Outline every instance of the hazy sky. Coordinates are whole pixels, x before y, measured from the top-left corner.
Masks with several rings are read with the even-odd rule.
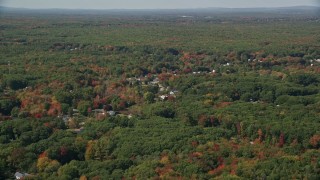
[[[51,8],[88,9],[156,9],[189,8],[216,7],[280,7],[289,6],[312,5],[320,5],[320,0],[0,0],[0,5],[10,7],[37,8]]]

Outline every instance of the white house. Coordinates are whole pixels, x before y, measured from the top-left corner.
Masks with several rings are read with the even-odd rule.
[[[162,95],[160,96],[159,96],[161,100],[164,100],[169,97],[166,95]]]
[[[164,87],[160,87],[159,91],[162,92],[166,90]]]
[[[25,177],[30,175],[26,173],[24,173],[16,172],[15,175],[14,175],[17,180],[23,179]]]
[[[107,113],[111,116],[115,116],[116,114],[116,112],[114,111],[108,111]]]

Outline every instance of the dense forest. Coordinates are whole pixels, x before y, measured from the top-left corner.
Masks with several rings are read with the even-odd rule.
[[[184,13],[179,11],[174,13],[127,12],[91,13],[13,13],[0,13],[0,179],[14,179],[18,174],[26,179],[93,179],[298,179],[320,179],[320,16],[315,14],[247,13]]]

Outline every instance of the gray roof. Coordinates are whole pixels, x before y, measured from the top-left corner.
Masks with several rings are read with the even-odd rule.
[[[16,172],[14,176],[17,178],[21,178],[25,176],[25,174],[18,172]]]

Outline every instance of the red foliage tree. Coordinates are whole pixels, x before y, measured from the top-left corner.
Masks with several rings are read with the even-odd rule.
[[[194,146],[194,148],[198,146],[198,142],[196,141],[192,141],[191,144],[193,148]]]
[[[119,104],[119,109],[125,109],[126,107],[126,102],[124,101],[120,101]]]
[[[41,113],[37,113],[33,116],[38,119],[42,118],[42,114]]]
[[[320,135],[316,134],[317,135],[312,136],[309,141],[311,145],[315,148],[319,148],[320,146]]]
[[[61,148],[60,146],[60,156],[62,156],[62,157],[67,155],[68,153],[68,149],[66,147],[62,146]]]
[[[170,102],[175,101],[176,98],[173,96],[168,96],[168,101],[172,101]]]
[[[164,73],[162,73],[158,75],[159,80],[161,81],[165,81],[169,80],[172,75],[173,74]]]
[[[43,124],[45,125],[43,126],[50,127],[50,123],[48,122],[47,122]]]
[[[218,165],[219,163],[218,167],[208,172],[208,174],[212,175],[221,174],[224,168],[225,168],[224,159],[221,157],[219,157],[218,160]]]
[[[281,133],[279,139],[278,147],[283,147],[284,143],[285,143],[284,134],[285,133]]]
[[[215,151],[219,151],[220,150],[220,146],[218,144],[214,144],[213,147],[214,152]]]
[[[231,164],[231,169],[230,174],[235,175],[236,175],[237,166],[238,162],[238,160],[234,159]]]
[[[204,127],[206,123],[206,122],[208,119],[206,115],[200,115],[198,119],[198,124]]]
[[[48,153],[45,151],[39,155],[38,158],[43,158],[48,156]]]
[[[240,122],[237,122],[236,125],[236,127],[238,135],[242,134],[241,133],[241,126]]]
[[[182,71],[186,74],[187,74],[192,72],[192,69],[191,68],[187,68]]]
[[[210,116],[210,122],[213,127],[215,123],[215,117],[214,116]]]

